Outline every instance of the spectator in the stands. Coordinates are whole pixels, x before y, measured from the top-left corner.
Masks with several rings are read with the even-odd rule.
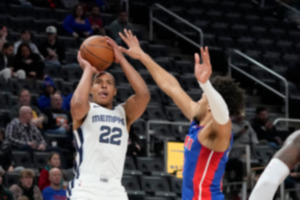
[[[13,197],[13,196],[10,190],[5,187],[4,187],[3,183],[3,179],[4,171],[0,170],[0,200],[14,200]]]
[[[12,107],[11,112],[11,116],[13,117],[17,117],[21,106],[29,106],[32,110],[32,123],[39,127],[40,128],[42,128],[42,124],[46,118],[45,117],[41,112],[39,109],[39,108],[32,104],[31,99],[31,94],[29,90],[25,89],[21,89],[18,96],[18,104]]]
[[[20,197],[25,196],[30,200],[43,200],[42,194],[37,185],[34,184],[34,182],[35,174],[33,170],[29,169],[25,169],[21,171],[20,176],[20,182],[16,184],[13,184],[10,188],[10,190],[13,194],[15,200],[16,200]]]
[[[46,187],[42,192],[44,200],[65,200],[67,199],[66,194],[66,190],[62,188],[62,183],[61,185],[62,179],[62,173],[60,169],[58,168],[52,168],[49,172],[50,186]]]
[[[100,8],[96,5],[94,5],[91,9],[91,14],[88,18],[93,30],[93,34],[98,35],[105,35],[103,20],[101,18],[100,12]]]
[[[51,95],[52,95],[56,92],[56,88],[52,79],[50,76],[48,76],[44,79],[43,88],[43,94],[39,97],[38,101],[38,105],[39,107],[42,111],[46,109],[51,107]]]
[[[107,30],[107,34],[119,44],[119,45],[122,44],[122,40],[119,35],[119,32],[123,33],[124,29],[128,29],[126,30],[132,29],[132,27],[130,23],[128,21],[128,15],[126,11],[122,10],[118,13],[118,18],[112,22],[109,26]]]
[[[8,33],[7,28],[8,27],[4,26],[0,29],[0,50],[1,52],[3,45],[7,42],[7,38],[6,40]]]
[[[3,129],[1,127],[0,132],[0,151],[4,154],[0,154],[0,169],[2,168],[6,171],[13,171],[14,169],[12,165],[12,154],[10,146],[8,140],[5,139],[5,133]],[[1,197],[1,194],[0,196]],[[1,198],[0,199],[1,200]]]
[[[44,112],[47,117],[47,123],[45,126],[45,133],[64,134],[65,134],[72,129],[70,125],[71,121],[70,113],[69,112],[62,109],[63,99],[60,93],[56,93],[52,95],[51,96],[51,107],[45,110]]]
[[[38,48],[36,44],[34,44],[31,40],[31,35],[32,37],[30,30],[26,29],[24,30],[22,30],[21,33],[20,40],[18,40],[18,41],[14,43],[14,54],[17,54],[18,49],[20,45],[24,43],[28,45],[33,53],[34,53],[40,56],[41,55]]]
[[[42,79],[44,74],[44,64],[42,60],[38,54],[32,52],[28,44],[24,43],[20,45],[19,45],[16,56],[15,55],[14,70],[15,71],[22,69],[26,72],[26,76],[27,78],[38,79]]]
[[[232,122],[232,130],[234,137],[234,143],[237,144],[249,144],[250,146],[255,145],[259,143],[256,133],[252,127],[249,121],[245,119],[245,114],[243,113],[238,113],[236,114],[231,116]]]
[[[57,37],[57,30],[55,26],[48,26],[46,29],[47,38],[46,39],[42,44],[40,47],[41,52],[45,59],[44,61],[46,65],[47,64],[48,64],[56,66],[60,66],[60,65],[65,63],[65,48],[61,40],[60,42]]]
[[[53,168],[60,168],[61,164],[61,161],[59,153],[55,152],[53,152],[49,155],[48,159],[48,163],[45,167],[40,173],[38,184],[39,187],[42,192],[46,187],[50,186],[49,173],[49,171]]]
[[[2,51],[0,55],[0,76],[4,77],[7,80],[12,77],[21,78],[19,79],[24,79],[26,78],[26,74],[24,70],[20,69],[14,72],[14,53],[13,55],[14,48],[13,44],[7,42],[3,45],[2,50]]]
[[[90,36],[93,32],[93,30],[89,21],[86,15],[84,8],[82,4],[78,4],[74,7],[73,12],[73,13],[69,15],[64,19],[63,26],[66,31],[71,35],[76,38],[81,37],[86,37]]]
[[[42,151],[46,150],[46,143],[41,133],[35,124],[32,123],[32,109],[28,106],[22,106],[19,111],[19,117],[14,119],[7,125],[5,133],[6,134],[6,138],[8,141],[12,149],[19,150],[26,150],[32,152],[33,150],[37,150]]]
[[[251,124],[253,128],[257,134],[258,140],[261,142],[268,142],[270,146],[271,146],[276,149],[279,148],[282,143],[282,141],[278,135],[276,129],[269,118],[268,112],[266,108],[267,107],[257,107],[256,110],[256,116],[252,119]]]

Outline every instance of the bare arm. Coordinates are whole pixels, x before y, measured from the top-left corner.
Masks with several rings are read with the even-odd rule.
[[[111,38],[107,37],[107,40],[109,44],[113,47],[114,51],[115,58],[115,62],[119,63],[124,73],[132,87],[135,93],[134,95],[130,96],[124,104],[124,108],[126,112],[126,116],[127,126],[129,128],[133,122],[141,116],[145,110],[150,100],[150,94],[146,84],[140,75],[130,64],[125,58],[122,53],[119,47],[118,46]]]
[[[123,52],[132,57],[141,61],[148,70],[153,78],[157,84],[175,103],[183,113],[190,121],[193,120],[195,107],[197,106],[197,103],[193,101],[181,87],[179,83],[174,76],[173,76],[161,67],[148,55],[140,48],[139,42],[136,36],[132,35],[131,31],[124,30],[124,34],[119,33],[124,42],[128,45],[129,49],[121,48]]]
[[[231,127],[231,123],[229,115],[229,111],[226,103],[222,96],[217,92],[211,84],[209,80],[212,73],[212,67],[210,62],[210,58],[207,46],[204,50],[203,48],[200,49],[203,62],[200,64],[200,58],[198,53],[195,54],[195,75],[198,81],[200,86],[203,90],[209,103],[213,118],[212,127],[214,132],[219,133],[219,137],[224,138],[222,137],[228,138],[230,135]]]
[[[71,100],[71,113],[74,125],[73,128],[76,129],[81,125],[83,119],[86,115],[88,113],[89,107],[89,94],[92,82],[93,75],[98,72],[97,71],[97,70],[81,57],[80,52],[78,54],[78,60],[81,67],[84,71],[79,83],[75,91]]]

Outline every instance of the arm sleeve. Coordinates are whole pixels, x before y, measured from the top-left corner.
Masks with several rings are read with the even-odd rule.
[[[223,98],[215,89],[211,84],[210,81],[207,81],[207,82],[203,84],[199,82],[200,86],[203,90],[208,100],[212,113],[214,119],[220,124],[224,124],[228,122],[229,120],[229,113],[227,105],[224,99]]]
[[[71,34],[75,31],[71,28],[71,24],[73,19],[72,15],[68,15],[65,19],[63,23],[63,28],[70,34]]]
[[[40,174],[38,184],[39,189],[42,191],[45,190],[43,189],[50,185],[49,176],[49,172],[47,170],[43,169]]]
[[[265,169],[263,173],[260,177],[253,190],[249,198],[249,200],[269,200],[273,199],[275,193],[278,187],[284,180],[288,175],[290,170],[289,169],[281,160],[277,158],[273,158],[270,162]]]

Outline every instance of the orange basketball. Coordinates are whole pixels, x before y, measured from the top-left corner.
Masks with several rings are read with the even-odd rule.
[[[112,48],[106,41],[105,37],[101,36],[91,36],[83,41],[80,47],[80,50],[82,58],[88,61],[91,65],[95,67],[99,70],[102,71],[109,67],[112,63],[114,59],[114,53]]]

